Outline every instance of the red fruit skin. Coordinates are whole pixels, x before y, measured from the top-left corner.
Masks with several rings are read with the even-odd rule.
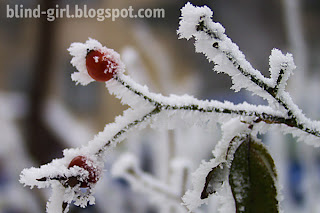
[[[68,167],[69,168],[76,166],[78,166],[84,169],[89,172],[89,174],[88,179],[81,182],[80,183],[80,187],[83,188],[88,188],[90,184],[94,184],[99,180],[101,171],[97,168],[95,168],[91,165],[88,165],[88,161],[91,162],[93,161],[88,160],[88,158],[84,156],[78,156],[74,158],[73,158]]]
[[[99,81],[107,81],[111,79],[115,74],[119,65],[115,60],[110,57],[106,57],[106,53],[102,53],[98,50],[91,50],[91,51],[87,53],[86,60],[86,66],[88,73],[94,80]]]

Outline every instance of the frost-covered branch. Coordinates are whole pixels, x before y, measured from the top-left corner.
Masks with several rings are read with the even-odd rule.
[[[116,76],[115,79],[118,82],[124,87],[133,93],[156,107],[160,111],[164,110],[169,111],[183,110],[184,111],[196,111],[206,113],[228,114],[232,115],[249,116],[253,117],[257,123],[262,121],[269,124],[285,124],[290,127],[294,127],[320,138],[320,133],[318,129],[310,128],[307,125],[297,121],[297,117],[293,115],[292,110],[298,110],[295,105],[290,105],[294,108],[288,111],[288,116],[268,106],[255,105],[244,103],[236,105],[230,102],[221,102],[214,100],[209,101],[207,100],[199,100],[193,97],[185,95],[186,96],[173,96],[167,97],[149,92],[146,87],[142,87],[134,82],[129,76],[121,75],[123,76]],[[285,64],[276,79],[277,84],[275,86],[271,91],[278,91],[281,86],[284,77]],[[306,119],[305,116],[297,111],[298,116],[303,116],[302,118]],[[292,102],[290,98],[287,102]],[[310,120],[309,124],[313,125]],[[130,105],[130,102],[126,103]]]
[[[105,152],[107,147],[111,145],[111,144],[122,136],[126,133],[131,129],[137,125],[145,121],[149,118],[150,118],[154,115],[160,112],[160,110],[157,106],[156,108],[149,113],[148,113],[141,118],[134,121],[130,123],[129,123],[122,129],[113,136],[112,139],[108,140],[103,146],[103,147],[96,152],[96,155],[100,155],[104,153]]]
[[[294,62],[291,54],[284,55],[277,49],[272,50],[270,58],[270,69],[271,77],[267,78],[262,75],[261,72],[253,68],[239,49],[239,47],[228,38],[225,33],[225,29],[218,23],[213,22],[211,18],[213,13],[208,7],[195,7],[188,2],[182,10],[182,15],[178,32],[181,38],[189,39],[195,37],[195,43],[196,51],[205,54],[209,60],[217,64],[214,69],[218,72],[222,72],[231,76],[233,83],[232,88],[237,91],[243,88],[248,90],[261,97],[268,100],[270,106],[279,111],[286,113],[288,117],[280,122],[290,127],[294,127],[319,138],[320,137],[319,122],[311,120],[305,116],[295,103],[294,104],[289,94],[285,91],[285,87],[290,76],[295,68]],[[312,145],[319,146],[318,142]]]
[[[196,125],[202,128],[212,128],[214,124],[218,123],[222,124],[222,138],[213,153],[215,157],[208,163],[203,162],[195,174],[193,182],[194,189],[187,192],[183,200],[191,211],[205,201],[208,196],[226,186],[230,186],[236,202],[237,209],[243,209],[251,198],[261,202],[264,198],[254,196],[255,189],[267,194],[272,201],[272,209],[278,209],[276,172],[271,156],[256,136],[258,132],[266,132],[270,126],[278,125],[282,131],[293,134],[302,140],[315,146],[319,146],[320,132],[320,123],[307,118],[293,102],[290,96],[285,90],[286,84],[295,67],[292,56],[288,54],[284,55],[277,49],[272,50],[270,58],[270,78],[264,77],[261,72],[253,68],[239,49],[226,35],[223,28],[219,23],[215,23],[211,20],[212,12],[208,7],[194,7],[188,2],[182,10],[182,16],[178,33],[181,38],[195,38],[196,51],[205,54],[210,62],[215,62],[215,71],[226,73],[231,77],[233,84],[232,88],[236,90],[245,89],[267,100],[269,105],[255,105],[246,103],[238,104],[213,100],[200,100],[188,95],[179,96],[175,95],[165,96],[148,91],[148,87],[136,83],[131,77],[124,74],[125,66],[121,60],[119,54],[113,50],[101,45],[97,40],[90,39],[85,43],[72,43],[69,49],[70,53],[73,57],[71,62],[78,70],[71,76],[74,81],[83,85],[96,81],[104,82],[109,92],[119,99],[121,103],[130,106],[114,122],[109,124],[85,146],[75,149],[64,150],[64,158],[54,160],[50,163],[37,168],[24,169],[21,174],[20,182],[31,187],[52,187],[54,192],[48,204],[48,212],[67,211],[68,204],[75,200],[75,204],[83,207],[94,202],[92,194],[95,184],[100,179],[105,154],[128,136],[130,132],[144,128],[149,125],[153,128],[170,129]],[[127,159],[114,168],[114,174],[123,175],[137,185],[145,185],[157,194],[166,195],[168,199],[176,203],[180,201],[180,193],[171,192],[171,188],[167,185],[163,185],[155,179],[142,173],[132,159]],[[186,180],[180,175],[180,182],[183,189],[186,184]],[[251,184],[257,184],[263,186],[252,189]],[[88,188],[87,193],[82,193],[80,188]],[[260,183],[264,177],[269,183]],[[54,208],[57,203],[61,203],[58,210]],[[243,199],[244,193],[251,194]],[[256,172],[248,174],[253,168]],[[239,176],[241,181],[236,181]],[[257,209],[255,205],[253,212]],[[61,194],[65,195],[62,199]]]
[[[281,105],[287,110],[289,110],[287,105],[281,98],[277,97],[278,95],[279,87],[281,87],[281,84],[286,84],[286,80],[290,77],[284,78],[285,73],[292,72],[287,68],[291,69],[294,67],[292,61],[289,68],[289,63],[282,62],[280,69],[278,70],[277,77],[272,76],[273,80],[277,80],[274,82],[272,82],[268,79],[262,76],[260,72],[254,69],[243,61],[244,58],[241,58],[242,54],[238,49],[234,47],[235,48],[225,49],[221,48],[223,42],[227,43],[230,42],[229,46],[234,45],[231,41],[227,37],[219,36],[218,30],[212,29],[207,26],[210,24],[205,22],[205,16],[201,16],[199,21],[196,26],[196,30],[203,32],[212,38],[213,42],[212,47],[216,49],[225,55],[225,56],[240,73],[266,92],[274,98],[275,98],[277,102]],[[265,98],[262,94],[261,97]]]

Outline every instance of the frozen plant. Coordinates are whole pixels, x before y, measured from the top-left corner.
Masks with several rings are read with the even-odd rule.
[[[182,15],[178,32],[179,38],[194,39],[196,52],[204,53],[209,61],[215,64],[214,71],[225,73],[231,77],[233,84],[232,89],[236,90],[245,89],[267,100],[268,105],[236,104],[211,100],[199,100],[188,95],[179,96],[175,95],[165,96],[150,92],[147,86],[140,85],[124,74],[125,67],[118,53],[101,45],[97,40],[90,39],[85,43],[72,43],[69,50],[73,58],[71,62],[79,71],[72,74],[72,79],[78,83],[85,85],[93,81],[105,81],[107,89],[129,107],[101,132],[84,147],[63,150],[64,157],[37,168],[24,169],[21,174],[20,182],[31,187],[52,187],[53,193],[47,205],[47,212],[67,212],[69,205],[73,200],[75,205],[85,206],[94,203],[94,187],[101,179],[103,164],[105,154],[128,136],[130,132],[137,131],[147,127],[170,130],[183,126],[190,127],[194,125],[210,129],[217,123],[222,124],[222,137],[214,150],[212,159],[208,162],[203,162],[192,175],[192,188],[181,198],[180,194],[167,185],[150,176],[141,173],[133,156],[127,155],[114,165],[113,171],[114,175],[123,176],[133,183],[135,187],[171,203],[181,203],[192,213],[202,204],[208,201],[209,196],[216,196],[221,202],[219,212],[280,212],[279,202],[281,198],[277,181],[277,174],[273,160],[267,149],[257,137],[257,134],[262,134],[273,128],[278,128],[284,133],[289,133],[310,145],[320,146],[320,123],[309,119],[304,115],[285,90],[287,82],[295,67],[291,54],[282,54],[280,50],[273,49],[269,58],[271,78],[264,77],[261,72],[253,68],[236,45],[228,38],[223,27],[218,23],[214,23],[211,18],[213,13],[208,7],[196,7],[188,3],[182,8]],[[179,162],[179,168],[187,168],[184,162]],[[177,180],[184,181],[178,176]]]

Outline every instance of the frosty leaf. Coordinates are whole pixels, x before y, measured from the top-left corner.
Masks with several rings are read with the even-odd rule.
[[[237,149],[242,142],[246,140],[247,136],[246,134],[244,134],[237,136],[233,137],[228,146],[228,149],[227,149],[225,157],[228,164],[228,167],[230,167],[230,165],[234,157],[234,154]]]
[[[212,168],[212,169],[208,174],[206,178],[205,185],[201,194],[201,199],[209,198],[208,197],[209,195],[215,193],[221,187],[227,176],[229,170],[225,163],[221,163],[216,167]]]
[[[219,190],[223,183],[226,179],[229,172],[230,165],[233,158],[234,153],[239,145],[240,144],[246,139],[246,137],[240,136],[236,136],[232,138],[232,139],[229,143],[225,156],[225,161],[227,162],[223,162],[219,164],[215,167],[213,167],[206,177],[205,184],[203,190],[201,194],[201,199],[209,198],[208,197],[209,195],[215,193]]]
[[[271,213],[278,212],[278,206],[276,182],[277,176],[273,159],[272,158],[265,147],[261,143],[256,141],[249,135],[248,135],[245,141],[239,146],[234,155],[234,158],[230,168],[229,181],[234,199],[236,204],[236,212],[239,213],[245,212],[246,213]]]

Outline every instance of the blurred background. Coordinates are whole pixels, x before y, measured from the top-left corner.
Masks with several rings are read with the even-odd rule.
[[[180,0],[125,0],[121,1],[109,0],[54,0],[50,1],[14,0],[1,0],[0,5],[0,186],[0,213],[17,213],[44,212],[46,200],[51,191],[24,188],[19,182],[19,174],[23,168],[36,167],[49,162],[54,158],[62,157],[62,149],[81,146],[91,139],[126,108],[115,98],[109,94],[102,83],[92,83],[85,87],[78,85],[71,81],[70,74],[76,70],[70,63],[71,57],[66,50],[72,42],[84,42],[90,37],[99,40],[102,44],[119,52],[126,65],[128,74],[139,83],[147,85],[152,91],[166,94],[189,94],[201,99],[229,100],[238,103],[245,101],[258,104],[266,103],[246,92],[236,93],[230,89],[231,83],[229,77],[212,71],[213,65],[207,62],[204,55],[195,53],[192,41],[178,40],[177,32],[181,8],[188,1]],[[316,0],[243,0],[217,0],[205,1],[190,1],[195,5],[207,5],[214,10],[214,20],[220,22],[226,29],[227,35],[239,46],[253,66],[269,77],[268,58],[273,47],[294,54],[297,70],[289,83],[288,88],[294,99],[307,115],[313,119],[320,119],[320,36],[320,1]],[[193,127],[189,129],[183,128],[173,131],[143,130],[122,143],[108,157],[106,171],[110,170],[111,165],[124,152],[131,152],[140,159],[141,171],[152,174],[154,178],[171,186],[172,164],[175,160],[186,159],[190,161],[188,174],[196,169],[202,159],[208,160],[211,156],[211,151],[220,137],[219,125],[209,130],[204,130]],[[285,212],[320,212],[318,198],[320,194],[320,150],[297,142],[290,136],[284,136],[276,131],[263,137],[277,164],[284,197],[282,205]],[[133,191],[126,180],[119,178],[112,178],[107,171],[96,192],[96,205],[85,209],[72,207],[70,212],[183,212],[186,210],[170,205],[162,205],[139,192]],[[131,6],[136,10],[143,8],[164,8],[165,18],[119,18],[114,21],[110,19],[99,21],[95,18],[59,18],[49,23],[44,15],[39,18],[7,18],[7,7],[14,8],[16,4],[22,8],[35,8],[39,5],[43,8],[65,8],[68,4],[72,10],[75,6],[93,8],[127,8]],[[218,204],[213,200],[208,205],[201,208],[201,212],[215,212]]]

